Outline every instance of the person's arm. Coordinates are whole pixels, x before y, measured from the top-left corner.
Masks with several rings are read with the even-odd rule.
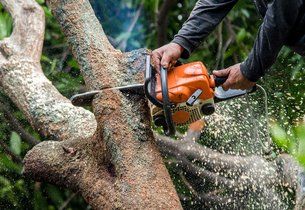
[[[184,48],[182,55],[183,58],[188,58],[191,53],[195,48],[199,46],[202,41],[211,33],[222,20],[238,1],[239,0],[199,0],[194,8],[187,21],[183,25],[183,26],[178,33],[174,38],[172,42],[178,44]]]
[[[242,73],[249,81],[256,82],[259,78],[263,76],[268,69],[273,65],[281,49],[287,40],[300,15],[300,11],[304,6],[303,0],[274,0],[268,5],[268,9],[264,18],[263,22],[261,26],[256,40],[252,50],[247,59],[241,64],[240,68]]]

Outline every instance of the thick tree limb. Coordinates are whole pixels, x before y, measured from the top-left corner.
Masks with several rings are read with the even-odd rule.
[[[121,92],[108,90],[97,96],[93,103],[93,107],[99,127],[94,138],[80,138],[75,141],[69,140],[62,142],[52,142],[42,143],[32,149],[27,155],[25,159],[24,174],[38,180],[42,180],[65,186],[81,193],[91,206],[96,209],[123,208],[130,209],[135,208],[141,209],[145,208],[180,209],[181,205],[169,175],[163,163],[160,155],[154,143],[151,129],[147,103],[143,96],[136,94],[122,94]],[[53,13],[61,25],[64,32],[81,67],[87,86],[91,89],[128,84],[143,81],[143,73],[145,66],[145,50],[136,51],[125,54],[115,50],[108,41],[88,1],[84,0],[48,0]]]
[[[243,157],[236,157],[231,155],[223,154],[193,142],[183,141],[174,141],[168,137],[157,135],[155,133],[157,143],[162,152],[166,152],[168,154],[177,156],[176,155],[189,158],[191,161],[195,161],[201,163],[206,167],[216,172],[225,171],[230,171],[233,173],[241,173],[244,165],[247,163]]]
[[[269,162],[258,156],[249,156],[243,157],[225,154],[214,151],[202,146],[194,141],[189,141],[187,135],[181,140],[175,141],[163,136],[157,138],[159,147],[165,157],[175,158],[169,162],[171,166],[184,171],[185,178],[189,175],[193,184],[189,183],[192,192],[200,192],[201,188],[198,186],[208,186],[212,185],[218,189],[214,192],[204,192],[199,195],[196,193],[195,199],[204,206],[209,206],[214,208],[229,209],[246,209],[254,204],[256,208],[277,209],[287,208],[284,199],[287,195],[284,189],[296,192],[295,203],[295,209],[302,209],[304,205],[305,195],[304,187],[305,183],[305,176],[304,169],[290,156],[286,154],[279,155],[276,160]],[[203,161],[204,156],[207,160],[208,164],[199,165],[196,163]],[[188,133],[196,133],[194,128],[190,128]],[[223,195],[227,191],[228,197]]]
[[[47,2],[53,13],[62,27],[63,32],[64,32],[71,47],[74,55],[78,61],[82,71],[86,84],[89,89],[101,89],[102,87],[115,86],[120,85],[120,75],[113,76],[113,72],[117,72],[121,67],[118,61],[122,59],[123,55],[120,51],[114,49],[110,43],[93,11],[89,1],[85,0],[79,0],[75,1],[71,0],[66,1],[60,0],[48,0]],[[101,82],[100,78],[104,78],[103,82]]]
[[[24,172],[25,175],[39,181],[46,181],[58,185],[67,187],[82,194],[82,195],[94,209],[125,208],[127,209],[138,208],[180,208],[180,204],[171,182],[153,141],[151,132],[147,117],[149,114],[143,98],[141,96],[125,95],[121,95],[122,98],[117,98],[116,94],[110,91],[101,96],[104,103],[96,101],[95,109],[99,112],[98,119],[100,127],[98,135],[91,139],[82,139],[78,141],[48,142],[44,142],[33,148],[27,155],[25,159]],[[118,104],[122,109],[117,108]]]
[[[5,8],[11,15],[14,21],[14,28],[12,33],[10,37],[0,42],[0,46],[6,57],[19,55],[18,56],[28,59],[27,60],[39,61],[43,44],[44,26],[45,26],[44,17],[44,13],[43,11],[36,2],[29,0],[17,1],[19,0],[2,0],[1,2]]]
[[[41,143],[28,153],[24,161],[24,175],[38,181],[46,181],[57,185],[66,187],[76,192],[80,192],[87,201],[89,203],[96,209],[108,209],[111,207],[111,203],[116,199],[112,182],[114,177],[109,173],[104,160],[104,156],[100,154],[104,151],[102,147],[94,142],[90,139],[84,139],[81,141],[72,141],[70,140],[58,142],[47,141]],[[99,157],[92,154],[93,150],[99,151]]]
[[[44,12],[34,0],[26,0],[22,1],[18,0],[2,0],[3,5],[12,15],[14,22],[14,27],[12,35],[1,42],[0,47],[1,51],[5,58],[0,64],[0,84],[5,92],[24,113],[31,124],[35,128],[43,135],[52,137],[54,139],[63,139],[84,137],[88,137],[93,135],[96,129],[96,123],[93,114],[81,108],[77,108],[72,105],[68,99],[64,98],[44,75],[41,69],[40,60],[44,34]]]

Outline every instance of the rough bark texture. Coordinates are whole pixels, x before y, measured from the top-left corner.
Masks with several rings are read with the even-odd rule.
[[[25,114],[33,126],[43,134],[57,141],[45,141],[34,147],[24,158],[24,175],[38,181],[45,181],[69,188],[80,193],[94,209],[181,209],[181,205],[171,180],[155,144],[150,124],[147,102],[141,95],[134,93],[124,93],[117,91],[105,91],[96,97],[93,103],[94,115],[84,109],[75,107],[59,93],[47,78],[43,75],[39,61],[43,41],[44,21],[43,11],[34,0],[0,0],[14,18],[14,31],[11,37],[0,42],[0,84],[3,89]],[[269,162],[258,156],[242,157],[219,153],[196,143],[204,126],[204,121],[198,122],[191,127],[183,142],[162,137],[157,142],[162,152],[175,159],[174,165],[178,171],[183,170],[194,179],[189,180],[180,172],[182,179],[196,197],[197,201],[208,207],[224,209],[246,209],[255,202],[260,207],[270,209],[282,209],[284,205],[276,188],[282,186],[293,189],[296,193],[296,209],[303,207],[305,194],[303,188],[304,172],[291,157],[285,155],[279,156],[274,162]],[[88,89],[98,89],[142,82],[147,50],[139,50],[124,54],[114,49],[108,41],[88,1],[84,0],[49,0],[48,3],[54,15],[59,22],[80,65]],[[221,189],[199,194],[200,186],[206,186],[207,182]],[[225,190],[229,192],[228,197],[224,197]]]
[[[105,91],[96,98],[93,103],[94,115],[84,109],[75,107],[67,99],[63,97],[43,74],[39,62],[43,40],[44,22],[43,11],[34,0],[1,0],[5,7],[12,15],[14,20],[14,31],[11,37],[1,43],[0,73],[0,84],[6,92],[26,115],[33,126],[51,139],[64,141],[49,141],[43,142],[34,147],[26,156],[24,160],[24,175],[40,181],[45,181],[69,188],[82,194],[88,203],[95,209],[161,209],[180,209],[181,205],[171,180],[156,146],[150,124],[147,102],[143,96],[133,93],[122,93],[118,91]],[[147,50],[141,50],[124,54],[114,49],[109,42],[91,7],[88,0],[50,0],[48,3],[54,15],[62,27],[74,54],[80,65],[88,89],[100,89],[106,87],[111,87],[143,81],[144,61]]]
[[[44,15],[43,11],[35,1],[30,0],[18,1],[5,0],[0,1],[11,14],[14,20],[14,29],[12,35],[0,42],[0,85],[4,91],[24,113],[32,126],[42,134],[58,140],[93,136],[96,129],[96,122],[93,114],[81,108],[75,107],[71,104],[69,100],[63,97],[43,74],[40,63],[40,59],[43,42],[44,32]]]

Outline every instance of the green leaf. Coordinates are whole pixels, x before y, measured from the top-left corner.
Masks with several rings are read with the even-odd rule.
[[[305,154],[298,153],[300,154],[295,155],[295,157],[299,162],[300,163],[304,166],[305,166]]]
[[[0,185],[3,186],[11,186],[11,184],[9,180],[5,177],[4,176],[0,176]]]
[[[237,43],[239,43],[243,42],[247,35],[247,33],[245,29],[244,28],[240,30],[237,35],[236,38]]]
[[[34,210],[41,210],[48,206],[48,203],[45,197],[44,197],[41,189],[40,186],[38,187],[36,187],[34,191]]]
[[[10,171],[20,174],[22,170],[22,166],[20,166],[15,163],[9,158],[4,154],[0,154],[0,171]]]
[[[50,63],[53,61],[47,57],[48,56],[42,55],[41,57],[41,61],[44,62]]]
[[[290,146],[290,142],[288,137],[286,133],[279,125],[275,124],[271,127],[271,133],[274,141],[277,145],[278,146],[283,149],[288,150]]]
[[[297,156],[299,156],[299,160],[300,158],[303,162],[305,166],[305,125],[303,124],[298,126],[294,128],[295,132],[296,138],[298,142],[298,147]]]
[[[20,136],[15,132],[13,132],[11,133],[10,142],[10,148],[13,153],[17,155],[20,155],[21,153],[21,146],[22,144]]]
[[[68,61],[68,65],[73,68],[79,68],[79,66],[76,60],[74,59]]]
[[[248,18],[250,18],[250,14],[248,10],[244,9],[241,9],[241,13],[247,17]]]
[[[37,3],[41,4],[45,3],[45,0],[36,0]]]
[[[295,131],[297,138],[301,141],[305,142],[305,124],[300,124],[302,125],[297,125],[299,126],[295,127]]]

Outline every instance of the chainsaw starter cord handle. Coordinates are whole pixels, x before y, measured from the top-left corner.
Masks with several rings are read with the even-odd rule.
[[[228,77],[214,77],[215,85],[215,87],[218,87],[222,85],[227,81]]]
[[[166,69],[161,66],[160,70],[161,82],[162,91],[163,107],[164,114],[167,126],[168,127],[164,128],[165,135],[169,136],[174,135],[176,131],[175,126],[173,122],[172,114],[171,109],[171,103],[169,97],[168,90],[167,71]]]

